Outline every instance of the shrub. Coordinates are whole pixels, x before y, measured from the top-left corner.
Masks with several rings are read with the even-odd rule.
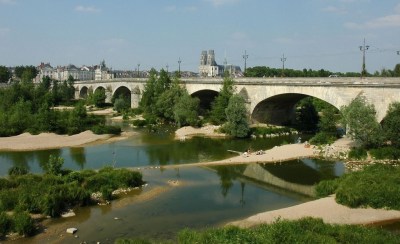
[[[371,156],[375,159],[381,160],[384,159],[396,160],[400,158],[400,149],[399,149],[392,147],[385,147],[381,148],[371,149],[369,152]]]
[[[8,189],[4,190],[4,189],[0,191],[0,211],[9,211],[14,209],[18,202],[18,194],[16,194],[16,191],[11,189]]]
[[[8,175],[11,176],[15,176],[26,175],[28,173],[28,169],[26,167],[18,166],[15,166],[11,167],[8,171]]]
[[[339,179],[327,180],[320,181],[316,186],[315,189],[315,193],[316,197],[325,197],[335,193],[335,192],[338,187],[341,180],[341,178],[337,178]]]
[[[14,231],[21,235],[30,236],[34,234],[35,230],[35,225],[33,220],[27,212],[17,212],[13,217],[13,226]]]
[[[348,156],[351,159],[359,160],[363,160],[366,159],[368,155],[366,150],[363,148],[353,148],[349,151]]]
[[[332,134],[324,132],[320,132],[315,135],[315,136],[310,139],[310,143],[316,145],[332,144],[336,139],[336,136]]]
[[[113,198],[112,194],[113,190],[113,189],[107,186],[102,186],[100,190],[100,191],[102,194],[102,198],[105,200],[112,200]]]
[[[57,157],[53,155],[50,155],[49,159],[45,167],[45,170],[47,174],[56,175],[61,175],[61,169],[64,163],[64,159],[61,157]]]
[[[120,127],[116,126],[106,125],[96,125],[91,128],[91,130],[96,134],[107,134],[120,135],[122,131]]]
[[[4,236],[5,235],[11,230],[12,224],[10,217],[4,212],[1,211],[0,214],[0,236]]]
[[[138,119],[139,120],[134,120],[132,121],[132,125],[138,127],[143,127],[147,125],[147,121],[146,120]]]
[[[379,164],[364,167],[364,170],[351,173],[342,179],[336,191],[336,200],[337,202],[350,207],[361,207],[384,208],[400,210],[400,183],[399,178],[400,172],[400,168],[395,166]]]

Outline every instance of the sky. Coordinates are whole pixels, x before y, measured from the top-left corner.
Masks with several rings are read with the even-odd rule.
[[[140,63],[139,70],[168,68],[170,72],[178,69],[178,60],[181,59],[181,70],[198,72],[201,50],[214,50],[217,63],[223,65],[225,58],[228,64],[240,65],[243,70],[244,63],[243,54],[248,54],[247,67],[266,66],[277,68],[282,67],[282,54],[286,57],[285,67],[295,69],[323,69],[335,72],[357,72],[361,70],[363,53],[359,50],[364,40],[369,47],[366,51],[366,68],[370,73],[383,68],[392,69],[400,60],[400,55],[396,55],[400,48],[400,0],[148,0],[0,0],[0,65],[10,66],[23,65],[38,65],[42,62],[49,63],[53,66],[73,64],[78,66],[99,64],[104,59],[108,67],[120,70],[135,70]]]

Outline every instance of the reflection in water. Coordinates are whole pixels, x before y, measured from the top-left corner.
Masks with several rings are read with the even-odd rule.
[[[233,182],[238,176],[242,175],[247,166],[248,165],[234,165],[230,166],[219,166],[209,167],[211,168],[215,170],[216,170],[217,175],[220,177],[221,193],[225,198],[228,193],[229,189],[233,186]]]
[[[331,179],[339,175],[343,174],[344,168],[339,169],[340,166],[334,163],[325,160],[317,159],[303,159],[299,160],[294,160],[281,163],[271,164],[262,164],[263,168],[272,174],[288,182],[295,183],[303,185],[313,185],[317,183],[322,180]],[[343,172],[337,173],[338,170]]]
[[[86,163],[86,159],[85,148],[83,147],[71,147],[69,150],[72,160],[78,165],[81,170],[85,168],[84,167]]]

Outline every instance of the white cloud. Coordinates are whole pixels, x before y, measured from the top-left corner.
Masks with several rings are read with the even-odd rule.
[[[366,21],[367,22],[361,23],[349,22],[345,23],[345,27],[351,29],[374,29],[381,28],[396,27],[400,27],[400,3],[394,7],[394,14],[388,15],[381,17]]]
[[[79,5],[75,7],[75,11],[82,12],[87,12],[92,13],[101,12],[101,10],[95,7],[91,6],[85,6]]]
[[[4,4],[9,5],[16,4],[16,0],[0,0],[0,4]]]
[[[241,0],[205,0],[205,1],[210,3],[216,7],[217,7],[228,4],[236,3],[240,1]]]

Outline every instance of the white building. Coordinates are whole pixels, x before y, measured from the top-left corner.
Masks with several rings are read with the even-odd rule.
[[[202,51],[200,59],[199,72],[200,76],[203,77],[212,77],[223,76],[226,69],[226,71],[228,71],[231,75],[236,77],[241,75],[242,74],[241,70],[239,66],[224,64],[226,65],[218,65],[215,60],[215,55],[214,50],[209,50],[208,52],[206,51]]]

